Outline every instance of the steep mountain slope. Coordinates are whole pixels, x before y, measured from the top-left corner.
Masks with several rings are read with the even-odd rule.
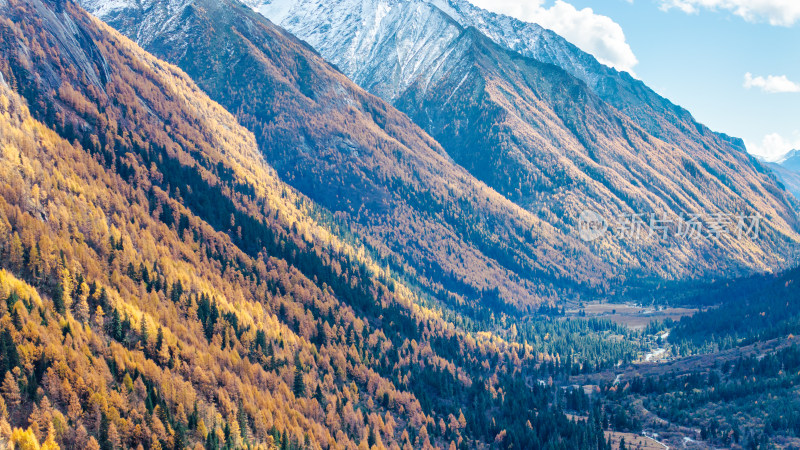
[[[0,300],[0,392],[0,446],[12,441],[22,448],[98,448],[243,448],[321,448],[466,446],[482,447],[501,442],[516,448],[605,448],[599,417],[588,423],[574,423],[548,405],[555,388],[531,386],[519,374],[548,377],[542,362],[557,359],[529,344],[508,343],[489,333],[467,333],[421,303],[402,281],[393,278],[359,248],[343,241],[310,216],[319,215],[317,207],[277,178],[259,150],[254,137],[177,68],[156,59],[70,2],[27,0],[0,3]]]
[[[604,65],[557,34],[536,24],[528,23],[500,14],[495,14],[475,6],[467,0],[430,0],[434,4],[465,27],[474,27],[500,45],[541,62],[555,65],[582,81],[596,94],[606,102],[623,113],[651,135],[670,143],[680,146],[688,139],[714,146],[725,146],[745,152],[744,144],[740,139],[713,132],[703,125],[696,122],[688,111],[660,96],[643,83],[627,74]]]
[[[349,1],[282,0],[274,2],[250,2],[251,6],[297,34],[362,85],[396,105],[436,138],[457,162],[498,191],[565,232],[583,209],[596,209],[608,218],[633,213],[654,213],[673,218],[685,213],[758,212],[768,217],[776,233],[753,248],[749,243],[724,243],[737,248],[733,253],[721,252],[716,243],[670,243],[666,252],[662,243],[640,247],[621,243],[608,254],[625,253],[630,269],[669,263],[661,275],[709,273],[736,265],[763,268],[783,265],[785,243],[797,240],[797,220],[787,197],[735,141],[711,132],[693,121],[688,113],[654,94],[641,83],[600,64],[551,32],[501,16],[491,15],[464,2],[401,2],[389,0]],[[520,53],[511,53],[479,33],[473,26]],[[693,263],[711,257],[717,267],[699,267]]]
[[[765,161],[761,161],[761,163],[771,169],[786,189],[788,191],[793,194],[796,198],[800,200],[800,150],[792,150],[786,154],[780,159],[774,162]]]
[[[773,255],[781,255],[785,237],[796,239],[797,221],[786,195],[779,191],[770,177],[744,153],[688,140],[678,147],[654,138],[588,90],[584,84],[558,68],[504,50],[472,28],[465,30],[435,64],[435,70],[417,79],[395,100],[395,104],[428,130],[448,151],[455,160],[488,184],[531,211],[548,211],[554,214],[551,223],[565,228],[585,209],[600,211],[608,218],[634,213],[653,213],[672,219],[687,211],[703,214],[742,211],[767,215],[775,232],[766,241],[749,243],[722,241],[748,264],[770,261]],[[725,252],[713,251],[703,243],[671,240],[665,257],[681,264],[679,253],[694,259],[702,253],[725,265]],[[624,249],[640,258],[664,252],[663,242],[646,243],[641,248]]]
[[[241,123],[253,131],[265,156],[284,180],[333,212],[339,222],[367,241],[371,249],[391,263],[391,267],[453,305],[473,304],[477,309],[497,304],[498,297],[525,309],[545,300],[603,285],[603,277],[612,277],[610,265],[589,254],[576,236],[566,235],[483,185],[449,158],[437,143],[398,111],[353,84],[302,43],[237,2],[200,0],[181,4],[158,0],[141,6],[132,3],[103,17],[131,37],[139,37],[145,48],[186,70],[211,96],[237,115]],[[587,255],[581,263],[570,256],[575,254]]]
[[[464,29],[461,25],[428,2],[423,1],[379,0],[358,1],[348,0],[247,0],[247,4],[271,20],[307,42],[360,86],[390,102],[394,101],[418,78],[427,77],[442,54],[448,50]],[[105,13],[100,17],[112,17],[112,13]]]
[[[443,286],[468,298],[486,298],[484,283],[472,282],[463,267],[490,267],[478,257],[461,262],[463,243],[446,244],[456,259],[440,257],[437,251],[418,251],[406,244],[420,240],[417,227],[402,227],[411,215],[428,231],[424,240],[442,240],[437,211],[462,210],[444,221],[456,235],[523,279],[582,289],[566,280],[609,288],[612,284],[598,281],[610,274],[618,284],[630,276],[681,278],[698,275],[713,276],[782,267],[796,238],[797,220],[785,194],[744,155],[715,141],[685,139],[681,149],[655,138],[593,93],[585,84],[553,66],[511,54],[472,29],[467,29],[428,2],[364,1],[287,1],[253,4],[310,43],[356,81],[397,105],[440,142],[454,161],[541,220],[529,236],[499,215],[480,224],[499,224],[488,231],[488,238],[512,230],[505,254],[498,254],[473,227],[476,217],[486,217],[482,195],[458,195],[476,190],[463,187],[445,194],[436,184],[465,183],[459,168],[440,156],[438,147],[390,108],[362,93],[287,36],[225,1],[120,3],[109,9],[87,0],[86,6],[157,54],[187,70],[213,98],[223,103],[254,131],[266,155],[288,182],[324,205],[360,225],[355,234],[374,237],[369,243],[383,255],[404,255],[393,267],[410,266],[425,279],[444,279]],[[721,244],[709,239],[634,242],[609,235],[591,250],[575,242],[578,214],[592,208],[609,218],[634,213],[653,213],[674,220],[684,213],[756,213],[767,216],[771,226],[758,241],[723,238]],[[387,156],[381,133],[366,146],[359,130],[378,127],[403,144]],[[512,261],[529,254],[528,245],[555,247],[538,253],[537,264],[515,265]],[[494,275],[502,298],[523,292]],[[334,115],[344,104],[357,111],[354,121]],[[433,203],[419,192],[442,192]],[[346,158],[342,156],[341,134],[356,144],[344,146]],[[587,271],[572,271],[585,261],[594,267]],[[289,73],[297,88],[280,83]],[[339,149],[335,155],[314,153],[325,148]],[[416,161],[411,172],[400,161]],[[490,203],[506,205],[502,198],[493,196]],[[376,197],[390,202],[382,209]],[[278,124],[292,134],[275,131]],[[539,289],[536,295],[558,292]],[[305,118],[297,125],[292,115]],[[576,255],[571,261],[559,255]]]

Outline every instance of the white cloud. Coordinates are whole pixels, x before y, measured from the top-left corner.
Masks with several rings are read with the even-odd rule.
[[[781,156],[794,149],[800,149],[800,132],[796,131],[793,137],[785,137],[777,133],[772,133],[765,136],[760,143],[745,141],[746,147],[749,153],[762,158],[768,161],[775,161],[779,160]]]
[[[754,76],[749,72],[745,74],[745,78],[743,86],[748,89],[753,88],[758,88],[769,93],[793,93],[800,92],[800,84],[794,82],[790,80],[784,75],[779,76],[771,75],[766,77],[760,76]]]
[[[662,9],[667,10],[676,8],[686,13],[693,14],[698,13],[702,8],[714,11],[726,10],[750,22],[758,22],[765,21],[774,26],[791,26],[800,20],[800,1],[796,0],[661,0]]]
[[[571,4],[558,0],[550,7],[544,7],[544,0],[469,0],[475,5],[493,12],[508,15],[527,22],[536,23],[557,33],[583,50],[593,55],[602,63],[633,74],[633,67],[639,62],[627,42],[622,27],[607,16],[595,14],[591,8],[577,9]]]

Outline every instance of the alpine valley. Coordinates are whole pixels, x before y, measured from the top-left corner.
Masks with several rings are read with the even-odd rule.
[[[800,225],[790,162],[774,168],[748,155],[741,140],[714,132],[628,74],[606,67],[550,30],[483,10],[461,0],[86,0],[0,0],[0,448],[269,449],[444,448],[585,449],[695,447],[770,448],[800,446],[800,305],[798,301]],[[585,210],[607,218],[653,214],[676,218],[698,213],[764,218],[760,234],[631,239],[612,231],[592,241],[579,233]]]
[[[511,269],[526,282],[547,279],[554,289],[530,293],[538,299],[564,288],[577,292],[588,290],[603,294],[647,280],[678,280],[693,277],[731,276],[789,267],[798,240],[794,198],[778,187],[772,174],[747,154],[739,140],[713,133],[639,82],[597,62],[544,28],[485,13],[465,1],[448,3],[390,0],[282,0],[250,5],[309,44],[353,81],[402,111],[420,128],[404,122],[403,128],[435,139],[443,156],[539,220],[532,236],[519,236],[527,245],[557,245],[561,251],[532,257],[540,268]],[[238,51],[259,52],[265,57],[243,59],[281,65],[298,57],[271,56],[256,32],[275,28],[252,13],[218,2],[85,2],[88,9],[156,55],[185,69],[210,96],[235,114],[258,137],[278,117],[296,117],[308,108],[290,106],[270,77],[253,77]],[[682,240],[634,242],[607,237],[587,246],[571,245],[581,211],[593,210],[608,218],[637,213],[655,213],[670,218],[707,211],[765,215],[771,225],[758,241],[689,242]],[[331,211],[349,213],[325,186],[330,180],[364,171],[372,152],[350,137],[354,152],[337,142],[342,133],[307,120],[286,140],[267,135],[259,141],[266,158],[286,181]],[[373,223],[393,208],[363,200],[373,185],[387,186],[381,175],[366,174],[361,180],[343,180],[356,188],[348,222]],[[364,107],[361,100],[322,101],[319,91],[326,85],[312,76],[326,70],[297,67],[295,97],[320,105],[334,103],[341,108]],[[319,167],[320,158],[306,150],[313,138],[317,147],[331,149],[340,159],[350,155],[355,169],[340,163]],[[465,280],[459,269],[437,258],[443,273],[432,276]],[[518,303],[522,297],[495,282],[503,302]],[[409,253],[407,232],[392,230],[402,253]],[[418,221],[436,207],[426,201],[413,213]],[[380,161],[381,168],[394,176],[401,172],[391,161]],[[495,261],[510,266],[482,244],[477,245]],[[416,192],[438,192],[434,187],[423,184],[413,187]],[[580,264],[581,268],[552,259],[562,255]],[[369,120],[384,128],[383,118],[368,112]],[[413,165],[423,183],[424,164]],[[436,162],[436,169],[453,173],[446,164]],[[420,154],[419,146],[407,145],[410,154]],[[381,220],[382,231],[398,227]],[[430,261],[430,256],[415,256],[416,261]],[[375,246],[387,245],[384,234]],[[246,88],[230,88],[246,81]],[[597,267],[608,263],[608,273]]]

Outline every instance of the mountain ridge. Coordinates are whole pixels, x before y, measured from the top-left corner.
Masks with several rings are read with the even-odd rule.
[[[549,239],[555,232],[549,225],[497,194],[456,165],[434,140],[395,109],[357,87],[300,42],[266,21],[263,17],[233,3],[209,1],[183,4],[180,21],[164,16],[161,23],[178,28],[149,36],[149,50],[180,65],[217,100],[236,112],[242,123],[254,132],[270,163],[295,187],[347,221],[381,253],[390,256],[412,276],[437,279],[436,283],[451,283],[451,292],[466,291],[465,301],[475,302],[498,286],[505,300],[524,307],[554,298],[541,280],[557,280],[567,286],[571,282],[568,268],[575,265],[564,255],[584,246],[575,235]],[[148,11],[132,6],[127,13],[107,20],[120,27],[150,22],[136,17]],[[574,273],[608,272],[608,265],[594,257],[583,262],[596,269],[575,268]],[[187,47],[184,33],[191,33],[190,42],[218,42]],[[144,34],[137,27],[129,30],[132,36]],[[226,45],[220,39],[228,42],[228,53],[216,53]],[[214,33],[210,30],[233,30],[230,34]],[[421,233],[438,237],[422,240]],[[447,248],[442,255],[435,247]],[[550,258],[540,258],[546,251]]]
[[[629,117],[653,135],[669,141],[670,134],[662,130],[678,127],[700,137],[710,135],[713,139],[725,142],[740,150],[745,151],[743,140],[720,133],[713,133],[704,126],[695,122],[688,111],[655,93],[643,83],[628,74],[604,65],[554,32],[534,23],[524,22],[509,16],[490,12],[472,4],[467,0],[421,0],[413,3],[430,5],[438,9],[463,27],[474,27],[500,45],[528,57],[560,67],[575,77],[586,82],[590,89]],[[303,37],[307,37],[312,46],[330,45],[328,39],[321,39],[309,33],[309,26],[304,23],[303,17],[313,17],[309,12],[324,9],[323,4],[316,0],[247,0],[246,3],[269,18],[275,18],[278,25],[285,21],[284,27]],[[376,2],[377,10],[401,3],[395,0]],[[362,84],[359,76],[343,66],[344,72]],[[352,4],[343,0],[333,3],[353,9]],[[667,116],[668,120],[654,122],[654,117]],[[323,54],[331,60],[331,56],[321,46]],[[395,97],[380,95],[391,101]],[[334,12],[334,17],[341,15]],[[364,25],[375,25],[368,22]]]
[[[431,0],[433,4],[457,18],[460,23],[475,26],[491,39],[507,48],[540,61],[556,65],[584,82],[602,99],[621,111],[649,133],[669,142],[671,133],[665,131],[680,125],[682,131],[696,132],[696,136],[703,137],[710,135],[716,140],[724,142],[741,151],[746,152],[743,140],[713,131],[695,121],[690,112],[658,94],[641,81],[624,72],[602,64],[593,57],[554,32],[536,24],[522,21],[506,15],[489,12],[472,4],[467,0]],[[667,120],[654,122],[653,117],[665,116]]]
[[[614,279],[645,276],[670,278],[779,269],[789,264],[791,242],[797,243],[797,217],[785,193],[743,153],[711,135],[695,139],[696,134],[679,135],[680,147],[653,136],[603,100],[583,82],[557,66],[529,58],[499,45],[472,27],[463,27],[430,2],[340,1],[324,4],[310,0],[278,2],[286,24],[348,75],[385,98],[396,96],[393,103],[436,139],[453,160],[496,191],[523,207],[571,242],[580,211],[594,208],[609,217],[640,212],[679,216],[684,213],[723,212],[749,214],[762,210],[774,226],[759,243],[726,239],[724,245],[735,250],[727,252],[712,242],[629,243],[607,236],[597,252],[572,246],[591,261],[600,260],[615,268]],[[149,38],[150,50],[184,67],[217,99],[242,116],[246,126],[259,127],[270,118],[249,105],[230,101],[225,86],[204,84],[202,80],[220,64],[211,63],[201,66],[180,56],[187,44],[179,34],[173,43],[161,48]],[[142,36],[144,19],[133,19],[148,12],[134,5],[121,7],[103,17],[131,36]],[[451,103],[463,100],[456,92],[470,82],[481,108],[467,100],[454,110]],[[196,59],[226,59],[214,49],[204,48],[195,55]],[[309,176],[285,172],[283,176],[297,187]],[[555,275],[560,284],[576,277]],[[179,23],[168,17],[159,17],[163,24]],[[500,58],[503,67],[492,67],[491,60]],[[237,83],[238,78],[225,73],[228,83]],[[260,90],[269,78],[252,83]],[[281,162],[270,155],[269,160],[281,170]],[[327,207],[338,210],[331,202],[317,197]],[[452,61],[468,58],[461,68]],[[300,190],[315,196],[309,185]],[[251,2],[250,6],[264,12],[264,7]],[[267,152],[271,143],[261,141]],[[547,79],[562,80],[561,86]],[[306,114],[303,108],[291,114]],[[332,102],[347,101],[331,97]]]
[[[470,148],[470,142],[464,140],[448,145],[448,138],[432,128],[432,122],[430,116],[436,113],[438,109],[446,108],[449,101],[454,99],[454,95],[462,84],[468,74],[464,73],[464,69],[452,69],[453,73],[443,73],[443,62],[449,58],[457,58],[461,56],[456,54],[452,50],[457,44],[463,33],[459,33],[458,38],[454,38],[448,45],[443,48],[438,47],[435,42],[429,46],[428,43],[418,44],[420,49],[434,49],[430,51],[438,52],[442,56],[432,64],[426,67],[414,64],[414,60],[403,60],[401,56],[395,63],[390,60],[389,68],[393,64],[399,64],[399,67],[403,67],[407,62],[414,70],[410,78],[400,82],[397,89],[401,91],[405,89],[407,93],[412,91],[415,92],[408,97],[415,97],[408,101],[404,101],[401,94],[399,98],[394,99],[394,103],[402,110],[407,113],[442,143],[452,156],[456,156],[461,150]],[[327,24],[323,27],[316,27],[314,22],[319,16],[313,6],[322,7],[313,2],[280,2],[281,4],[294,3],[297,11],[297,17],[289,16],[283,21],[291,30],[298,31],[302,37],[309,38],[312,45],[316,42],[323,42],[322,47],[319,48],[324,56],[330,57],[334,63],[339,63],[339,59],[349,51],[340,51],[329,53],[334,49],[329,49],[328,45],[332,42],[324,39],[322,35],[331,29]],[[521,199],[513,194],[515,187],[506,184],[506,180],[510,177],[513,184],[514,176],[519,177],[519,174],[526,176],[525,172],[531,169],[513,170],[510,171],[511,173],[499,171],[493,175],[498,178],[493,181],[485,175],[481,175],[477,170],[485,169],[489,171],[501,169],[504,165],[495,163],[491,161],[470,160],[456,157],[456,161],[467,168],[480,179],[486,182],[505,195],[513,199],[527,208],[530,208],[529,200],[524,197],[531,195],[540,190],[539,188],[534,188],[536,182],[532,185],[528,182],[523,181],[524,189],[532,190],[528,193],[524,193]],[[736,149],[727,148],[723,141],[722,147],[709,145],[709,142],[703,138],[697,143],[692,145],[692,152],[703,152],[707,154],[706,159],[702,164],[709,164],[709,160],[728,159],[738,159],[737,165],[752,166],[752,162],[748,156],[740,152]],[[374,44],[376,48],[382,48],[388,54],[393,55],[393,47],[396,43],[395,39],[396,33],[392,32],[393,29],[403,30],[414,29],[414,23],[407,26],[402,23],[387,25],[388,29],[372,33],[368,33],[362,30],[361,34],[370,36],[369,42],[385,42],[382,44]],[[593,141],[597,138],[586,135],[585,130],[580,129],[576,130],[568,128],[576,125],[583,126],[577,123],[570,124],[572,111],[568,109],[556,114],[561,116],[558,120],[567,119],[566,128],[566,132],[576,137],[581,141],[576,144],[587,149],[590,153],[598,150],[592,150],[593,146],[597,145]],[[431,97],[436,100],[424,101],[424,95],[428,93],[429,88],[433,74],[438,74],[439,77],[450,77],[446,85],[440,89],[444,93],[440,96],[433,93]],[[429,4],[426,2],[411,2],[414,4],[408,8],[415,10],[415,14],[404,15],[398,12],[396,16],[404,20],[418,20],[424,24],[431,23],[432,19],[427,16],[420,18],[418,11],[424,6]],[[457,119],[456,123],[469,120],[468,116],[451,111],[442,113],[439,122],[440,128],[449,126],[450,121]],[[501,140],[494,143],[475,147],[473,151],[473,155],[481,155],[485,151],[491,152],[504,146]],[[536,97],[536,94],[522,97],[514,103],[508,104],[500,109],[504,115],[506,110],[511,115],[518,114],[511,111],[521,102],[525,102],[527,98]],[[778,202],[784,204],[778,208],[784,212],[780,213],[791,221],[791,214],[790,210],[786,204],[787,200],[778,194]],[[583,94],[579,94],[578,102],[575,102],[575,106],[568,107],[578,111],[585,106],[581,104],[581,98],[591,102],[592,94],[584,92]],[[350,2],[336,2],[333,6],[334,12],[329,15],[335,18],[340,17],[346,17],[340,11],[336,12],[336,8],[343,8],[343,5],[350,5]],[[359,80],[363,76],[371,74],[368,63],[366,67],[362,66],[359,70],[352,75],[354,79]],[[466,126],[462,131],[468,135],[470,129],[483,128],[485,134],[490,128],[491,124],[473,124],[470,126]],[[559,108],[558,104],[563,101],[565,97],[569,99],[569,93],[565,92],[553,97],[550,101],[554,101],[554,107]],[[620,119],[612,119],[608,125],[604,125],[599,133],[603,134],[618,126],[616,122]],[[765,186],[769,186],[771,181],[762,175],[758,175],[757,168],[753,166],[751,172],[756,179],[760,177]],[[371,5],[400,5],[396,8],[403,8],[406,3],[388,2],[367,2]],[[568,138],[563,137],[550,138],[550,144],[560,145],[564,142],[568,142]],[[521,149],[522,153],[533,151],[541,151],[536,148],[549,143],[545,142],[542,144],[528,145],[530,150]],[[413,40],[414,36],[413,33],[409,36],[400,36],[396,38],[405,46],[412,45],[404,43],[409,39]],[[427,8],[431,16],[441,15],[440,10],[433,5]],[[360,59],[372,60],[373,53],[366,52],[360,55]],[[447,24],[453,28],[452,22],[444,18],[440,23]],[[550,129],[564,128],[564,124],[557,123]],[[523,131],[516,132],[512,129],[510,135],[530,133]],[[365,82],[360,82],[367,87],[371,86],[374,80]],[[491,111],[494,107],[486,105],[482,111]],[[681,183],[685,186],[690,187],[692,183],[687,180]],[[600,115],[613,117],[615,113],[607,112]],[[491,67],[491,63],[481,63],[483,68],[487,68]],[[773,195],[757,193],[757,195],[750,197],[754,199],[763,195]],[[383,16],[385,21],[390,17],[394,17],[390,13]],[[512,71],[514,62],[512,60],[507,70]],[[472,114],[479,117],[483,112],[474,111]],[[368,25],[372,23],[368,21],[363,27],[363,29],[370,29]],[[474,140],[480,141],[484,136],[474,136]],[[541,167],[543,164],[534,163],[532,167]],[[740,179],[741,186],[747,186],[746,182]],[[512,141],[521,139],[519,136],[511,138]],[[685,136],[682,141],[684,147],[687,143]],[[450,64],[447,68],[454,68],[457,64]],[[688,154],[689,161],[694,158],[694,155]],[[548,72],[544,69],[536,69],[549,73],[557,73],[555,72]],[[353,23],[358,23],[358,19],[352,19]],[[579,85],[575,85],[578,90],[583,89]],[[519,124],[511,128],[520,129]],[[522,86],[512,89],[526,89]],[[680,173],[673,169],[669,172],[676,173]],[[647,144],[649,138],[645,138],[645,144]],[[554,175],[545,175],[551,179]],[[527,125],[522,122],[522,129]],[[424,114],[422,116],[416,111],[420,111]],[[540,120],[533,117],[534,122]],[[376,91],[380,96],[382,91]],[[393,69],[386,72],[389,73],[393,72]],[[397,94],[390,94],[390,98]],[[774,191],[778,188],[770,187]],[[321,19],[323,22],[330,19]],[[466,30],[475,29],[467,27]],[[545,112],[545,114],[553,114],[550,112]],[[422,98],[417,94],[422,93]],[[728,162],[725,164],[732,164],[732,162]],[[587,193],[581,194],[585,197]],[[377,6],[372,9],[379,9]],[[552,183],[558,186],[559,183]],[[351,49],[355,44],[351,44]],[[488,58],[488,60],[493,60],[493,58]],[[712,136],[712,140],[717,139]],[[380,66],[385,67],[384,63]],[[546,79],[546,76],[540,79]],[[630,144],[636,147],[636,144]],[[514,148],[515,153],[518,150]],[[487,48],[484,44],[483,48]],[[470,165],[474,163],[474,167]],[[626,145],[623,140],[623,145]]]
[[[776,162],[784,168],[796,172],[800,172],[800,150],[792,150],[784,155]]]

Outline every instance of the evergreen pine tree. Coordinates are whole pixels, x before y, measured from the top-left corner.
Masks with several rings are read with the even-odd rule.
[[[301,365],[298,363],[295,367],[295,374],[293,386],[293,391],[296,397],[305,397],[305,385],[303,379],[303,373]]]

